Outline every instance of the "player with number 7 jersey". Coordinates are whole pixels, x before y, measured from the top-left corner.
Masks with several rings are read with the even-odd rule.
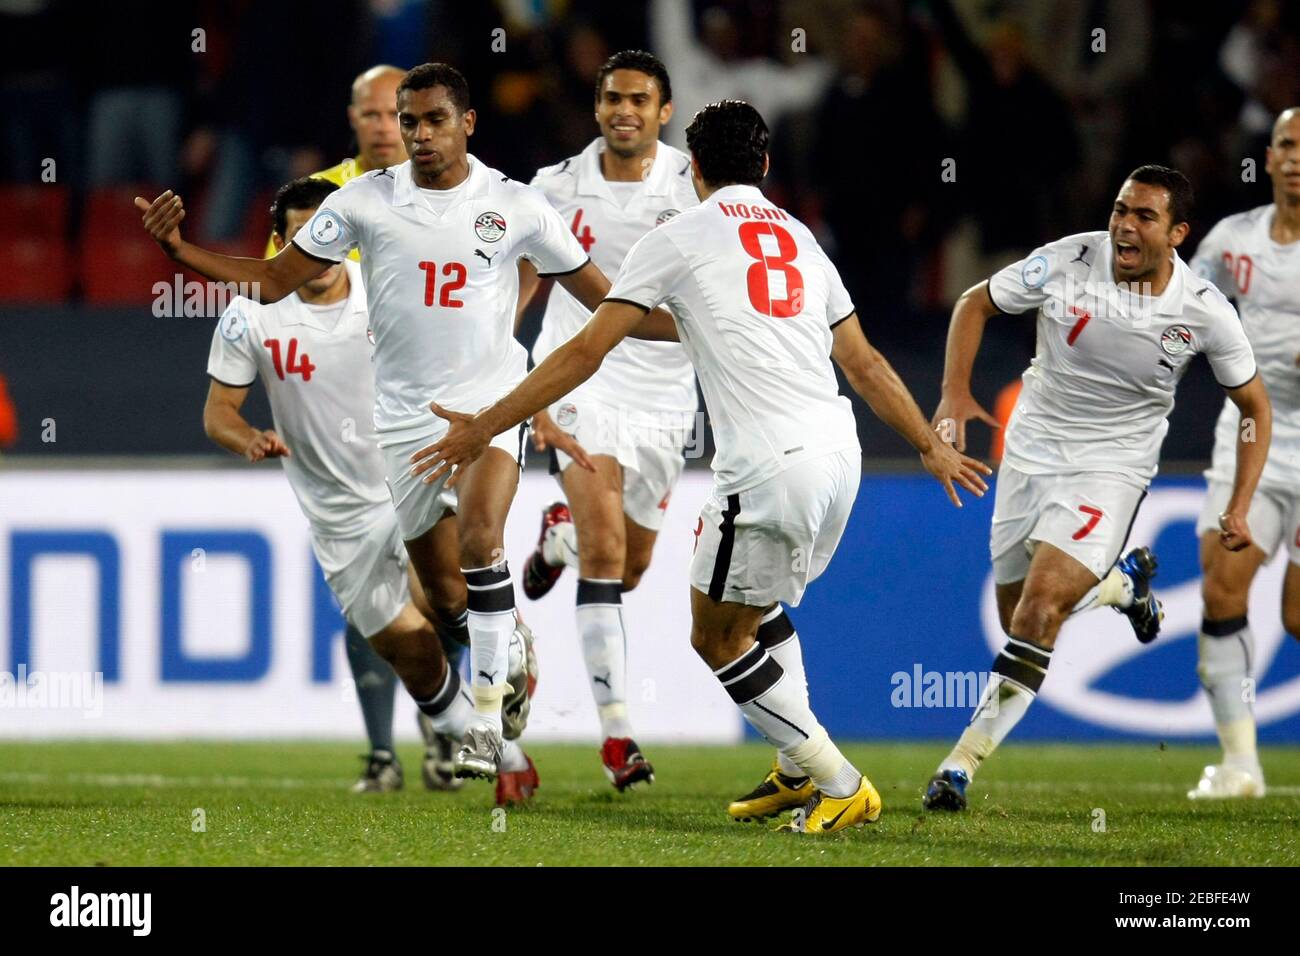
[[[1237,480],[1221,521],[1223,546],[1235,551],[1251,543],[1245,516],[1267,454],[1272,410],[1236,312],[1211,282],[1197,277],[1175,252],[1188,234],[1192,187],[1179,171],[1160,166],[1142,166],[1130,173],[1114,201],[1108,231],[1081,233],[1046,244],[964,293],[955,307],[949,332],[942,397],[934,423],[964,449],[966,420],[975,417],[998,424],[970,395],[971,372],[985,322],[998,313],[1037,313],[1037,347],[1009,425],[997,485],[990,540],[999,617],[1008,639],[972,720],[929,783],[922,803],[927,809],[960,811],[966,805],[965,790],[978,768],[1022,718],[1043,684],[1062,623],[1074,612],[1111,605],[1129,617],[1139,641],[1147,643],[1158,635],[1162,611],[1149,583],[1156,570],[1155,556],[1143,546],[1120,559],[1138,509],[1156,469],[1178,383],[1196,354],[1203,354],[1232,402],[1258,424],[1257,441],[1237,442]]]

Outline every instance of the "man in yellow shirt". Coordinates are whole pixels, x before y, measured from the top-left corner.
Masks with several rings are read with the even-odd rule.
[[[351,101],[347,109],[348,120],[358,143],[358,155],[329,168],[312,174],[313,178],[325,179],[340,186],[364,172],[403,163],[407,158],[397,122],[396,87],[406,72],[391,65],[376,65],[359,74],[352,84]],[[272,258],[278,252],[269,239],[263,258]],[[354,249],[349,257],[359,259]]]

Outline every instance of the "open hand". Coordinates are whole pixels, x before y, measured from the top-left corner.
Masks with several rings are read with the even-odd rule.
[[[150,203],[141,197],[135,197],[134,206],[143,213],[142,221],[145,229],[169,257],[175,257],[182,242],[179,225],[186,215],[181,198],[169,189]]]

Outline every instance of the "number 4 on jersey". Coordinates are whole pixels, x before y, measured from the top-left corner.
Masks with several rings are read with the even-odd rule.
[[[287,364],[282,364],[281,345],[279,339],[268,339],[262,344],[271,351],[272,361],[276,372],[280,380],[285,380],[287,374],[300,374],[305,382],[310,381],[312,373],[316,368],[310,361],[309,356],[305,352],[299,357],[297,352],[298,342],[296,337],[289,340],[286,357]]]

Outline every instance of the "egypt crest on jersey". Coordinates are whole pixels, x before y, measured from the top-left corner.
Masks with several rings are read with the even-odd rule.
[[[989,296],[1003,313],[1037,312],[1037,348],[1006,436],[1005,457],[1026,475],[1100,470],[1124,475],[1143,485],[1154,475],[1177,384],[1196,354],[1205,354],[1220,384],[1230,388],[1245,384],[1255,373],[1255,361],[1233,308],[1212,284],[1197,276],[1174,254],[1172,278],[1158,297],[1117,285],[1113,278],[1111,240],[1105,231],[1069,236],[1033,251],[1025,259],[1005,267],[989,279]]]
[[[470,156],[468,178],[450,194],[421,189],[414,181],[410,162],[360,176],[326,198],[309,226],[292,238],[309,255],[338,261],[352,248],[361,249],[361,266],[370,297],[376,385],[374,420],[382,442],[433,426],[432,400],[451,408],[479,408],[510,390],[526,373],[526,353],[512,336],[518,287],[515,260],[528,257],[542,273],[567,273],[582,267],[588,258],[559,216],[536,190],[512,181]]]

